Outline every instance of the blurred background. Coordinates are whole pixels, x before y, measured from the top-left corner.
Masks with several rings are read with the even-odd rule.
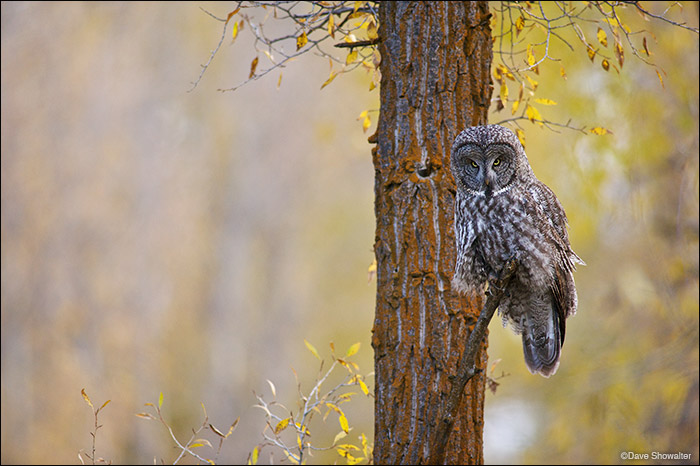
[[[376,282],[367,280],[374,239],[373,169],[367,136],[375,130],[377,112],[366,134],[357,118],[362,111],[378,109],[378,90],[368,92],[371,76],[360,70],[339,77],[320,91],[329,73],[328,61],[308,54],[285,67],[279,90],[277,72],[231,93],[216,92],[246,80],[255,52],[248,31],[242,31],[232,47],[229,35],[196,90],[187,92],[221,36],[221,24],[199,10],[200,6],[223,18],[232,6],[213,3],[2,3],[1,303],[2,307],[2,463],[79,463],[78,451],[90,451],[94,417],[79,393],[84,388],[96,406],[111,398],[100,417],[96,454],[115,463],[173,462],[178,453],[163,426],[134,416],[163,393],[163,415],[183,442],[202,421],[202,402],[213,424],[223,431],[240,415],[239,427],[223,445],[218,461],[242,464],[259,441],[266,422],[252,391],[272,399],[267,379],[275,384],[278,399],[292,407],[298,395],[293,369],[307,393],[318,373],[318,361],[303,344],[306,338],[328,360],[332,340],[340,354],[357,341],[361,349],[354,358],[364,374],[374,370],[370,342]],[[689,31],[637,17],[635,27],[653,30],[658,43],[649,38],[653,61],[664,69],[663,88],[653,68],[629,55],[620,74],[591,63],[585,53],[564,53],[567,80],[554,68],[541,71],[539,95],[559,103],[539,110],[549,120],[609,128],[613,135],[593,136],[566,129],[558,133],[525,122],[526,149],[535,173],[555,191],[569,214],[572,246],[588,265],[578,269],[579,312],[570,320],[559,373],[549,380],[529,375],[523,363],[520,339],[493,319],[489,353],[499,387],[486,397],[485,456],[490,463],[621,463],[620,451],[688,453],[698,462],[698,37]],[[354,444],[361,432],[373,437],[373,400],[360,395],[344,406]],[[330,419],[328,430],[321,423],[313,441],[328,445],[339,429]],[[697,3],[687,2],[682,16],[697,28]],[[331,451],[308,462],[345,462]],[[510,117],[510,107],[490,116],[493,123]],[[270,32],[286,30],[284,24],[269,23]]]

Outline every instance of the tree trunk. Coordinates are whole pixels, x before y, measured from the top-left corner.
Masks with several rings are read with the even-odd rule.
[[[481,303],[466,301],[450,288],[456,254],[453,225],[455,186],[450,171],[450,150],[456,134],[467,126],[485,124],[492,91],[490,76],[492,45],[487,2],[381,2],[379,8],[381,68],[381,106],[373,158],[375,168],[377,289],[376,313],[372,342],[375,352],[375,464],[425,464],[434,447],[431,443],[442,405],[449,392],[457,363],[465,347],[470,328],[476,321]],[[474,464],[483,462],[483,410],[485,377],[480,373],[468,383],[447,449],[446,464]],[[480,369],[486,366],[486,346],[484,342],[477,358]]]

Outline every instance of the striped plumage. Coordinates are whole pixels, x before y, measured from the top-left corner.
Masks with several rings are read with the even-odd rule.
[[[458,291],[469,294],[481,294],[490,278],[497,277],[507,260],[513,256],[518,259],[519,268],[499,306],[505,324],[510,322],[515,332],[522,335],[525,362],[530,371],[548,377],[556,372],[565,335],[565,320],[576,312],[577,298],[573,275],[575,264],[584,262],[572,251],[568,238],[566,213],[553,192],[535,177],[523,148],[515,134],[509,129],[496,125],[468,127],[458,135],[452,147],[452,170],[457,188],[455,211],[455,230],[458,251],[453,285]]]

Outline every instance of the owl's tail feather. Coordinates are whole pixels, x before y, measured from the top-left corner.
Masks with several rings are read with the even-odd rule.
[[[559,317],[556,312],[549,312],[549,318],[544,322],[534,322],[535,319],[525,317],[522,328],[522,337],[524,357],[527,366],[530,372],[534,374],[538,373],[546,378],[556,373],[558,368],[561,348]]]

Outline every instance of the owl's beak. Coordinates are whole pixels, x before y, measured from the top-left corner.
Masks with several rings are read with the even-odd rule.
[[[485,185],[488,186],[489,186],[489,178],[486,178],[484,181]]]

